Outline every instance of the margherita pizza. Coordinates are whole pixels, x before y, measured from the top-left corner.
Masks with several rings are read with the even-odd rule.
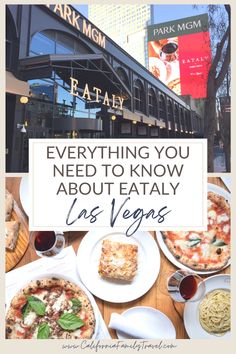
[[[6,318],[6,338],[11,339],[49,339],[53,338],[66,339],[71,339],[92,338],[95,328],[95,318],[92,306],[85,292],[80,289],[80,287],[73,283],[63,279],[51,278],[36,281],[32,281],[24,288],[17,293],[12,300]]]
[[[208,192],[208,230],[204,232],[197,232],[193,231],[183,232],[171,232],[173,231],[163,232],[163,239],[168,248],[178,261],[190,268],[195,270],[208,271],[218,270],[224,267],[227,263],[230,257],[230,207],[225,198],[212,192]]]

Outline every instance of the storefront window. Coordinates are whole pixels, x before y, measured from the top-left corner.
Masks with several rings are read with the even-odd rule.
[[[174,121],[173,108],[172,103],[169,99],[168,106],[168,123],[169,127],[173,129],[174,128],[173,123],[174,125]]]
[[[29,80],[31,94],[31,98],[30,102],[27,106],[27,120],[29,125],[40,127],[52,127],[52,118],[89,118],[96,119],[96,114],[99,109],[91,109],[85,108],[85,101],[80,98],[76,98],[69,93],[69,87],[54,71],[51,78]]]
[[[120,67],[116,68],[116,71],[121,81],[129,88],[130,86],[129,80],[127,75],[124,69]]]
[[[74,40],[68,36],[67,36],[64,34],[59,32],[57,33],[56,34],[56,41],[55,39],[56,45],[56,54],[75,54],[74,44]]]
[[[184,115],[183,110],[181,107],[180,115],[181,129],[182,132],[185,128]]]
[[[159,97],[159,116],[160,120],[163,120],[164,121],[166,117],[165,101],[164,97],[165,96],[161,95]]]
[[[30,50],[30,55],[32,56],[37,55],[50,54],[55,53],[55,42],[54,38],[50,38],[53,37],[49,35],[52,34],[48,31],[45,31],[45,33],[38,33],[35,35],[33,37],[31,41]]]
[[[153,89],[150,89],[148,94],[149,110],[149,115],[156,117],[157,115],[157,103],[155,93]]]
[[[145,92],[142,84],[140,80],[136,80],[134,86],[135,94],[134,96],[135,110],[145,113]]]
[[[177,105],[175,105],[175,120],[176,128],[177,126],[179,130],[180,129],[180,125],[179,114],[179,110]]]
[[[80,43],[75,39],[71,36],[61,31],[50,30],[46,30],[35,34],[32,38],[30,46],[30,56],[33,56],[47,54],[85,54],[91,52],[86,46]]]

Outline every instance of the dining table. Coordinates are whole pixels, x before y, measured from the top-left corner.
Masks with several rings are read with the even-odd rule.
[[[189,338],[184,326],[183,316],[184,308],[184,303],[175,302],[168,294],[168,293],[162,290],[166,285],[166,274],[177,271],[177,267],[168,260],[158,245],[160,252],[160,272],[154,284],[144,295],[133,301],[125,303],[115,303],[104,301],[96,297],[95,300],[107,327],[110,320],[111,314],[115,312],[120,314],[133,307],[142,306],[147,306],[159,310],[169,317],[175,327],[177,339],[185,339]],[[24,211],[21,201],[19,191],[20,189],[21,177],[6,177],[6,182],[5,184],[8,191],[13,195],[14,199],[21,209],[28,224],[28,217]],[[66,232],[66,246],[72,246],[76,253],[82,240],[87,232],[83,231],[74,231],[70,232]],[[39,258],[32,247],[29,244],[26,250],[20,261],[16,264],[14,270],[38,259]],[[208,177],[208,182],[220,187],[230,192],[220,177]],[[217,273],[218,274],[230,274],[230,265]],[[115,330],[109,329],[109,332],[112,338],[117,338]],[[158,244],[155,231],[150,231],[150,233]],[[205,278],[211,275],[200,275]],[[148,278],[149,274],[146,275]]]

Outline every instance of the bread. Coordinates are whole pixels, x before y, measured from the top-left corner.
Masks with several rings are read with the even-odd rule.
[[[11,219],[12,209],[13,211],[14,200],[12,194],[10,194],[6,189],[5,191],[5,221],[10,221]]]
[[[12,251],[15,249],[18,237],[19,236],[20,222],[16,221],[9,221],[5,222],[5,248],[10,251]]]

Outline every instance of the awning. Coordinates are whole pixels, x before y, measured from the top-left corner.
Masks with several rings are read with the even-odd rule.
[[[116,95],[123,96],[127,98],[131,97],[131,93],[129,89],[121,79],[103,54],[85,54],[81,55],[44,55],[33,57],[28,57],[20,60],[20,76],[25,79],[47,78],[51,77],[53,71],[65,82],[70,86],[70,77],[76,78],[79,82],[79,87],[83,88],[87,82],[89,87],[93,88],[94,86],[99,88],[104,92],[106,91]]]
[[[18,95],[23,96],[29,96],[29,86],[28,82],[22,81],[18,79],[10,72],[6,71],[6,92],[9,93]]]

